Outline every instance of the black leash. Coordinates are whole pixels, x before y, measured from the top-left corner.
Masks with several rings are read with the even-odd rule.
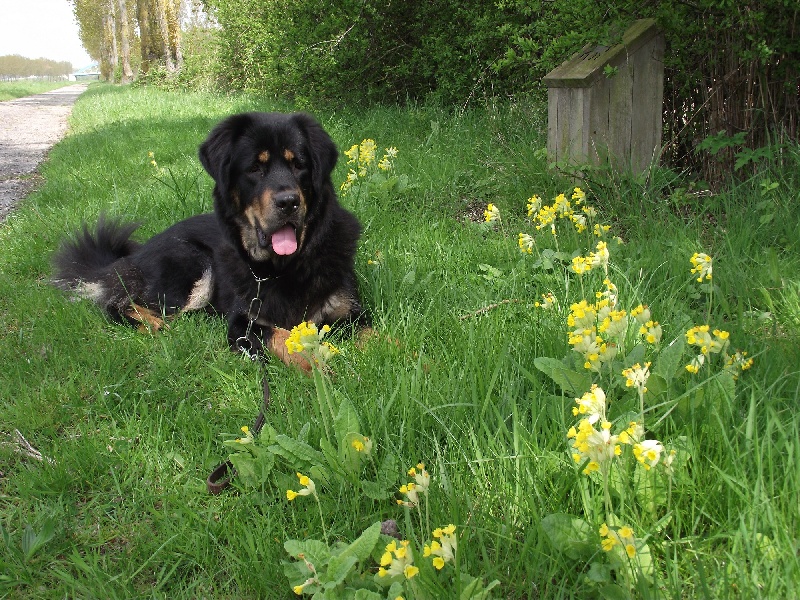
[[[206,481],[208,492],[213,495],[218,495],[230,485],[231,481],[236,474],[236,472],[229,460],[216,467],[208,477]],[[265,423],[265,414],[269,407],[270,403],[270,390],[267,376],[265,373],[262,379],[263,397],[261,409],[250,431],[255,435],[259,433]]]

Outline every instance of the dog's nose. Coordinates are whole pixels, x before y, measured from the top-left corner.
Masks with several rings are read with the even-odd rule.
[[[292,191],[278,192],[274,197],[274,203],[277,209],[286,214],[294,213],[300,206],[300,195],[296,192]]]

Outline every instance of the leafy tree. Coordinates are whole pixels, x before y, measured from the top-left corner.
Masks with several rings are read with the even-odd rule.
[[[32,76],[37,77],[60,78],[68,76],[73,70],[71,63],[66,61],[62,62],[42,58],[36,59],[25,58],[19,55],[6,55],[0,57],[0,79],[15,79]]]

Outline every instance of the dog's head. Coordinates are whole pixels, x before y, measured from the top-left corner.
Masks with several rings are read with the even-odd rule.
[[[301,253],[316,220],[324,216],[326,203],[336,201],[330,177],[339,153],[330,137],[311,116],[300,113],[244,113],[230,117],[215,127],[199,150],[200,161],[216,183],[214,193],[215,211],[235,244],[249,262],[282,264]]]

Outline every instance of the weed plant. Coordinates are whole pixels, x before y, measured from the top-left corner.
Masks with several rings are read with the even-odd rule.
[[[588,169],[579,183],[548,168],[543,152],[544,106],[492,105],[459,115],[420,106],[316,112],[344,153],[333,177],[344,202],[365,225],[356,262],[360,285],[378,334],[362,343],[347,335],[328,335],[317,345],[329,349],[310,378],[275,361],[256,364],[228,351],[222,319],[188,314],[153,336],[112,323],[88,302],[73,302],[48,284],[50,257],[65,234],[105,213],[140,221],[142,240],[190,214],[210,210],[212,184],[196,158],[196,148],[214,124],[233,111],[293,109],[255,99],[93,85],[74,107],[70,135],[54,149],[42,170],[46,183],[0,225],[0,594],[13,598],[286,598],[307,595],[366,598],[795,597],[800,586],[798,535],[800,356],[800,232],[794,204],[800,190],[800,149],[789,148],[750,179],[716,195],[703,192],[682,176],[656,169],[639,178]],[[610,290],[606,278],[615,286],[627,320],[617,358],[596,370],[568,333],[571,306]],[[561,228],[557,248],[549,228],[527,217],[529,199],[537,194],[545,204],[579,186],[607,237]],[[726,379],[722,354],[711,353],[699,374],[686,373],[690,328],[706,324],[726,334],[728,355],[746,349],[753,366]],[[593,467],[577,444],[578,422],[595,414],[598,432],[606,419],[621,448],[613,468]],[[204,481],[213,467],[230,456],[241,468],[233,491],[209,496]],[[257,437],[246,428],[258,411],[264,372],[273,391],[266,427]],[[605,390],[606,416],[587,408],[592,383]],[[358,162],[365,140],[374,141],[375,163],[360,176]],[[713,277],[690,273],[696,252],[713,259]],[[295,336],[293,351],[313,351],[314,331]],[[680,357],[662,358],[675,344],[683,349]],[[489,203],[501,219],[485,222]]]

